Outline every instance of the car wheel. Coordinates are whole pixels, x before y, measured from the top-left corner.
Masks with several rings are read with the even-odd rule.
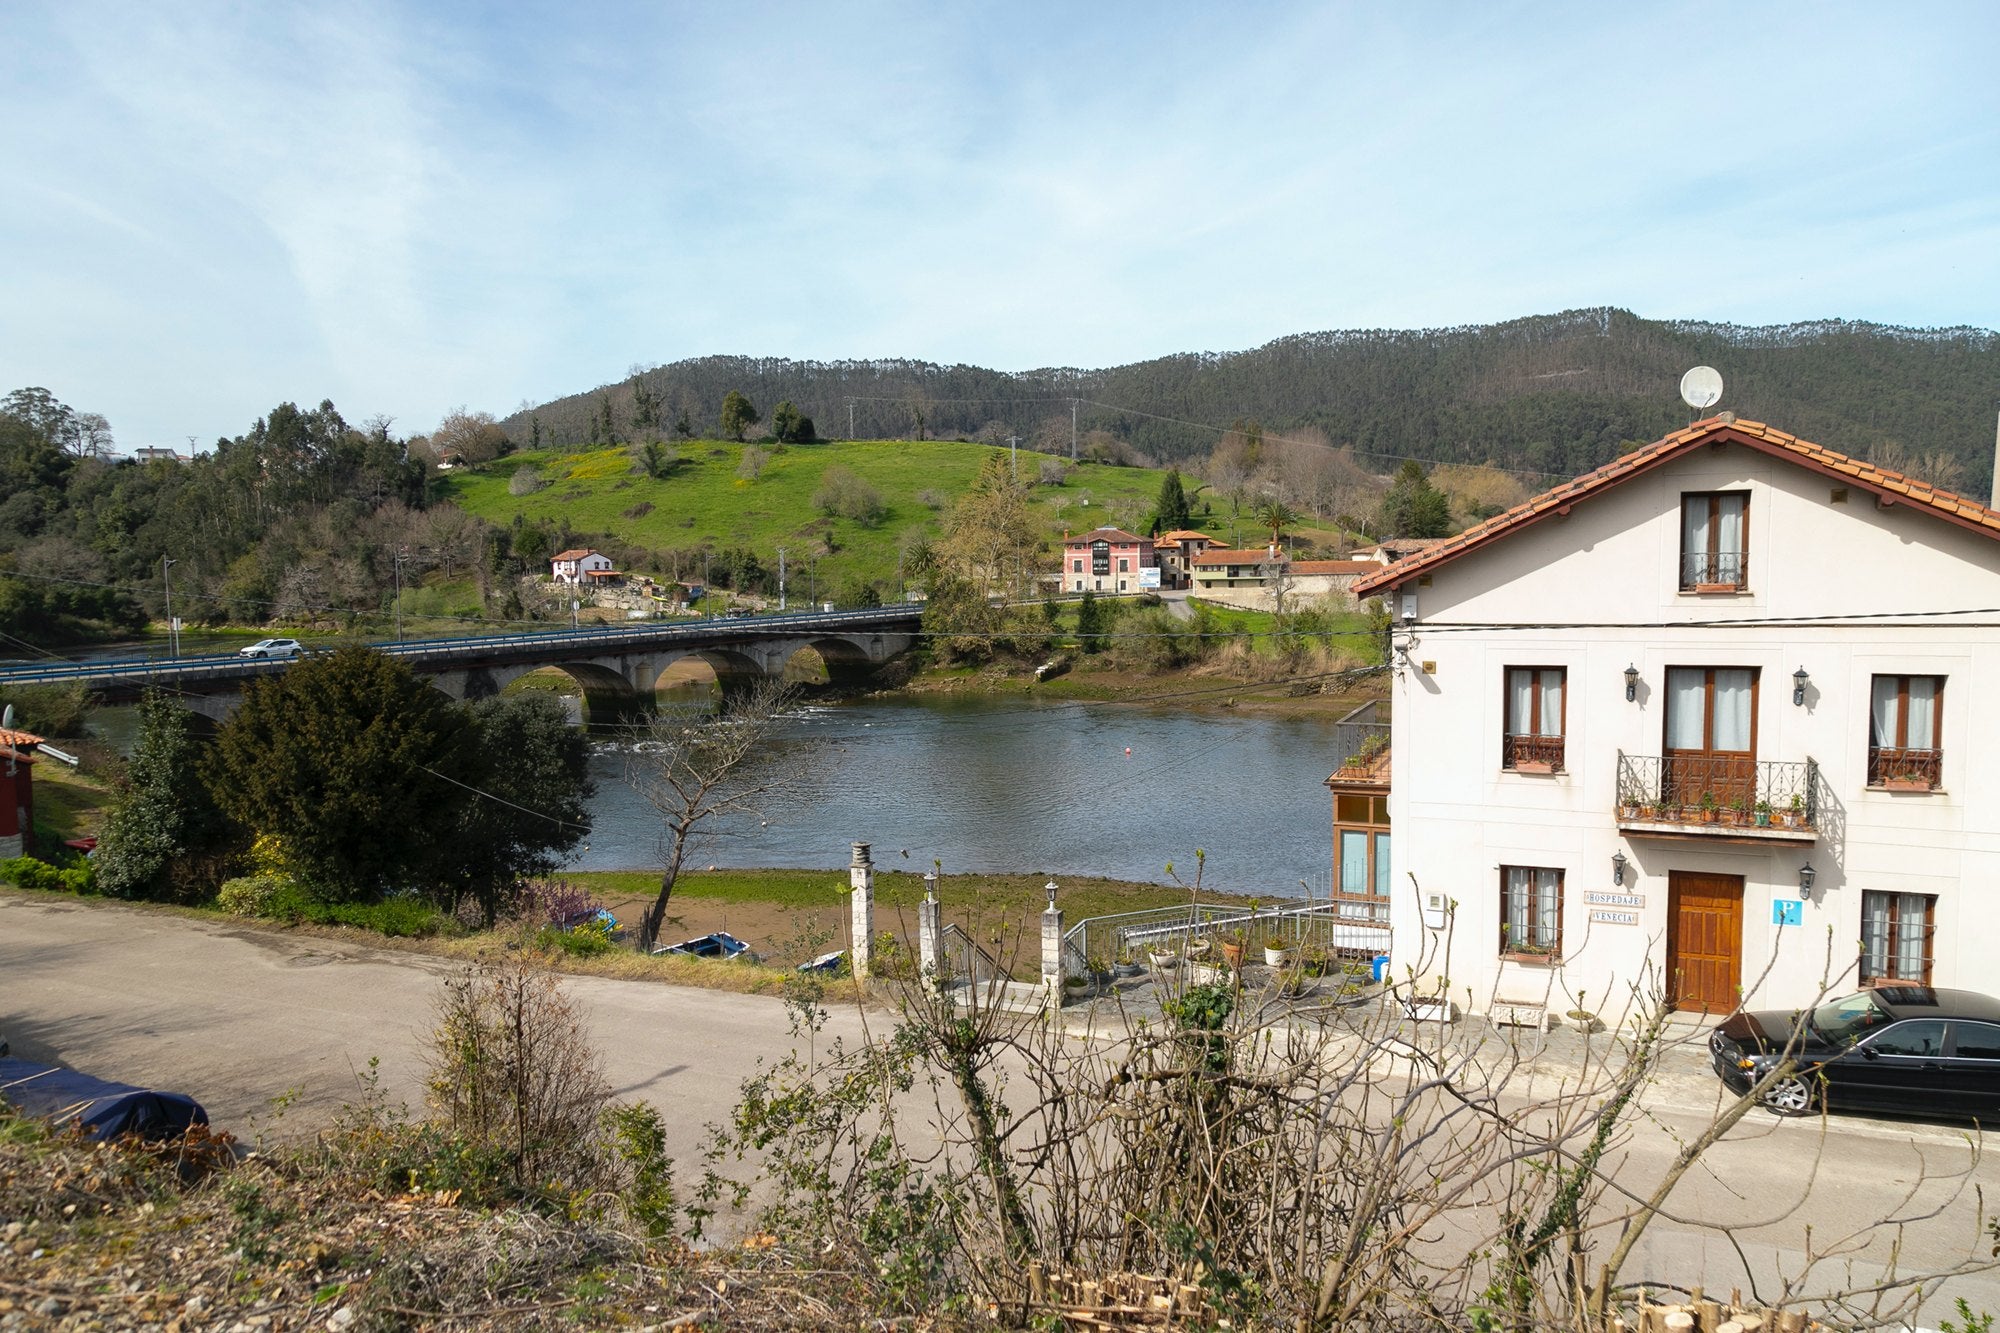
[[[1761,1094],[1761,1102],[1768,1108],[1780,1114],[1797,1115],[1812,1111],[1816,1098],[1815,1089],[1805,1076],[1793,1074],[1772,1081]]]

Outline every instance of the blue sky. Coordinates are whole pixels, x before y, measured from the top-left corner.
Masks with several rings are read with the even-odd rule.
[[[1834,316],[1920,326],[2000,323],[2000,5],[1001,4],[105,4],[12,0],[0,16],[0,390],[34,383],[110,420],[122,447],[236,435],[277,402],[333,400],[352,421],[385,414],[411,434],[460,404],[496,412],[625,377],[628,367],[714,353],[820,358],[899,356],[1009,368],[1114,365],[1172,352],[1241,349],[1304,330],[1465,324],[1609,303],[1647,316],[1768,323]]]

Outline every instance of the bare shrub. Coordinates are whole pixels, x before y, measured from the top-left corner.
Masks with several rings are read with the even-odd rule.
[[[766,450],[755,445],[746,445],[743,449],[736,472],[737,478],[745,480],[756,480],[769,461],[770,453]]]
[[[825,469],[813,498],[814,507],[826,515],[845,518],[865,526],[875,526],[887,516],[888,508],[876,488],[844,466],[835,465]]]
[[[510,495],[517,497],[527,496],[543,489],[545,483],[538,468],[525,465],[516,469],[509,480],[508,487]]]
[[[426,1094],[435,1119],[461,1142],[504,1160],[512,1188],[525,1194],[554,1181],[582,1191],[606,1184],[612,1175],[600,1125],[611,1091],[579,1016],[553,976],[510,964],[474,967],[445,982],[427,1062]]]

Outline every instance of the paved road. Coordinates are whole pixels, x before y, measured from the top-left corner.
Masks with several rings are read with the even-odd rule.
[[[389,1095],[420,1105],[421,1047],[440,979],[456,968],[451,961],[96,902],[0,892],[0,1027],[23,1057],[61,1062],[100,1076],[185,1090],[204,1102],[216,1123],[249,1138],[310,1128],[355,1094],[355,1074],[378,1056]],[[1743,1259],[1761,1276],[1800,1265],[1808,1223],[1819,1243],[1861,1227],[1874,1229],[1854,1271],[1865,1276],[1893,1238],[1881,1219],[1906,1219],[1898,1233],[1905,1266],[1933,1270],[1980,1248],[1976,1205],[1969,1196],[1952,1197],[1938,1176],[1963,1171],[1971,1149],[1966,1128],[1846,1117],[1785,1121],[1755,1112],[1686,1179],[1669,1206],[1689,1224],[1657,1223],[1626,1276],[1703,1281],[1713,1292],[1744,1284]],[[670,1153],[685,1165],[695,1161],[705,1126],[728,1113],[746,1072],[792,1049],[782,1010],[773,1000],[647,983],[571,978],[565,984],[586,1015],[619,1095],[649,1099],[667,1115]],[[1717,1107],[1715,1082],[1703,1071],[1698,1043],[1689,1043],[1645,1098],[1643,1124],[1617,1164],[1620,1185],[1644,1192]],[[1931,1327],[1950,1314],[1952,1296],[2000,1312],[2000,1278],[1991,1272],[1949,1284],[1923,1312]],[[1574,1037],[1537,1048],[1534,1094],[1574,1072],[1580,1047]],[[1692,1223],[1721,1218],[1768,1223],[1740,1236],[1741,1249]],[[1989,1198],[2000,1196],[2000,1169],[1981,1161],[1972,1173]],[[859,1015],[837,1010],[828,1035],[860,1036]],[[287,1091],[298,1095],[282,1120],[272,1120],[271,1103]]]

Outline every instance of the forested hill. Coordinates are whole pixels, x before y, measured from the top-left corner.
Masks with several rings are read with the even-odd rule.
[[[1716,366],[1728,384],[1721,406],[1859,456],[1899,447],[1904,457],[1946,452],[1960,464],[1955,480],[1974,495],[1988,493],[2000,379],[2000,344],[1992,331],[1964,328],[1917,330],[1835,320],[1765,328],[1647,320],[1620,309],[1595,309],[1526,318],[1502,324],[1413,331],[1373,330],[1301,334],[1244,352],[1184,354],[1103,370],[1047,369],[1015,373],[901,360],[818,362],[715,356],[644,370],[624,381],[519,412],[503,424],[517,443],[569,444],[602,437],[606,407],[617,438],[631,438],[636,386],[659,402],[662,431],[683,417],[700,434],[712,433],[724,394],[739,389],[765,414],[789,399],[828,437],[852,433],[864,438],[931,436],[1001,439],[1013,433],[1040,449],[1069,450],[1074,399],[1079,432],[1164,462],[1204,455],[1216,444],[1219,428],[1254,419],[1267,433],[1314,427],[1382,472],[1392,464],[1369,454],[1467,462],[1567,476],[1608,461],[1626,443],[1653,439],[1690,419],[1676,392],[1680,376],[1696,363]]]

